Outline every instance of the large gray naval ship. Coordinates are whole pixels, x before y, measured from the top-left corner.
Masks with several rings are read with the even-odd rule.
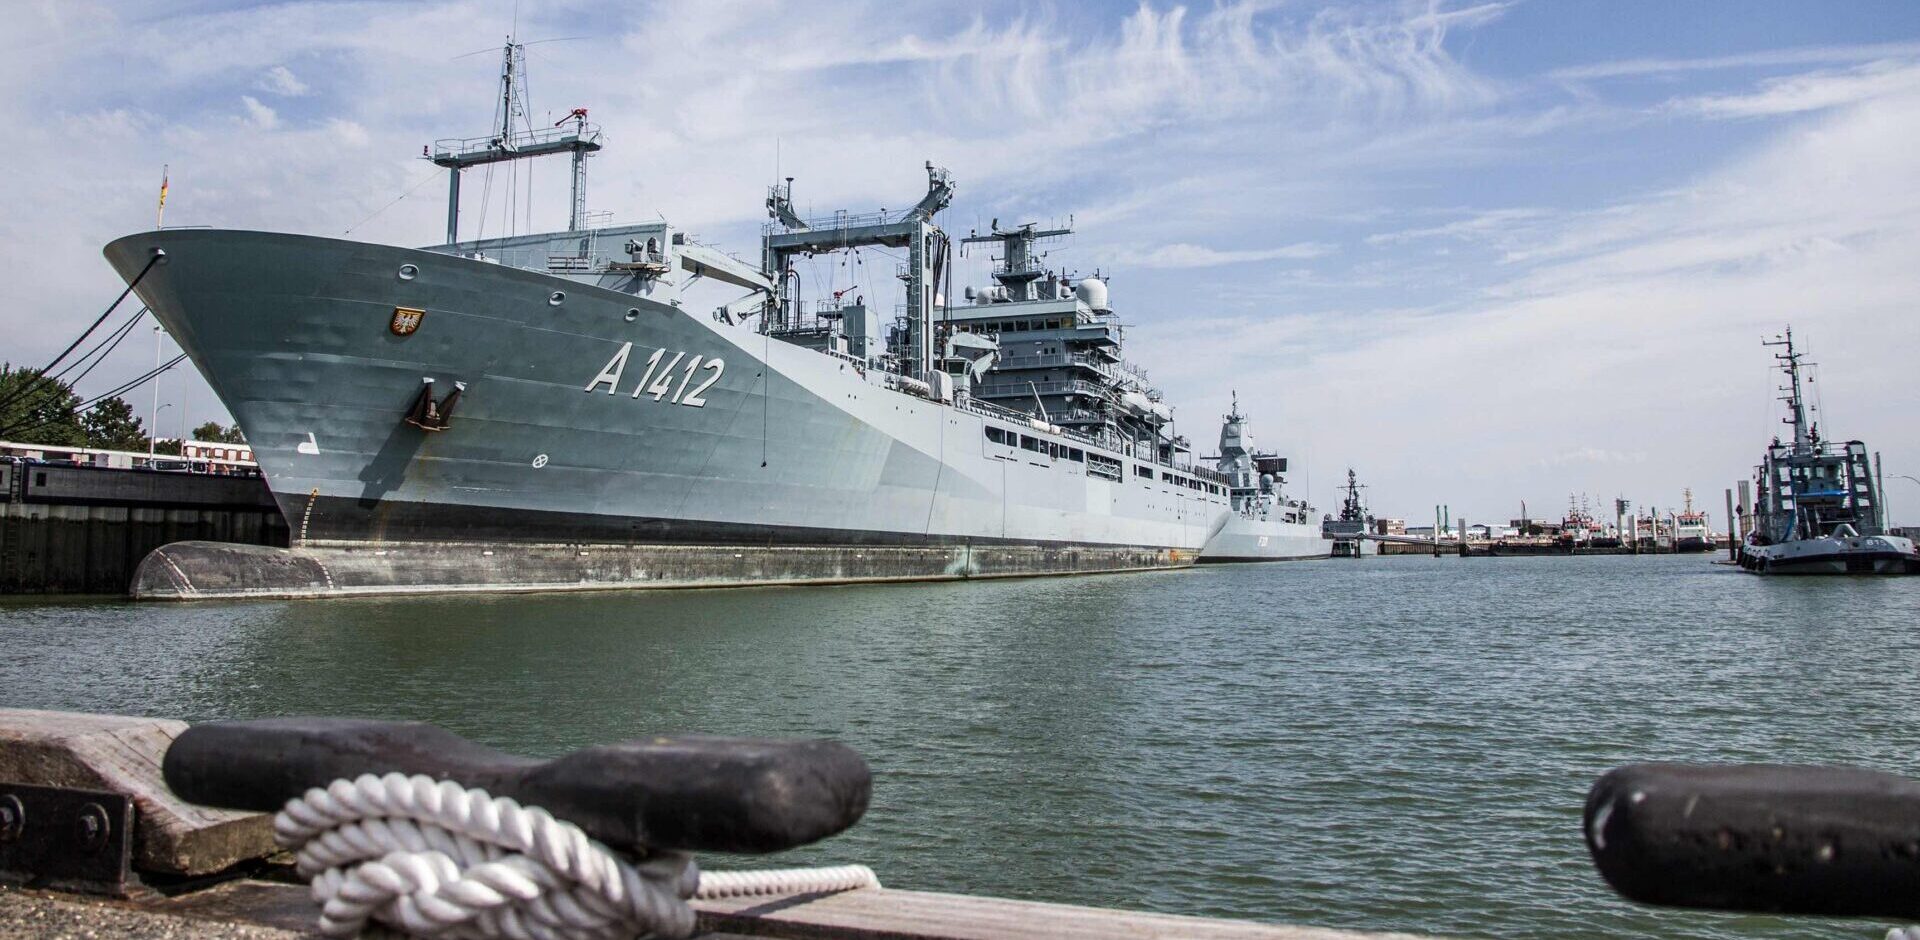
[[[1035,246],[1070,232],[1024,224],[954,239],[935,222],[955,188],[948,172],[927,164],[927,192],[908,210],[803,218],[794,207],[791,178],[771,187],[759,259],[748,262],[696,241],[666,221],[596,228],[585,224],[584,170],[603,138],[582,108],[551,129],[515,126],[519,47],[506,47],[497,128],[484,138],[437,141],[425,155],[450,175],[446,244],[411,249],[300,235],[213,229],[156,230],[114,240],[104,252],[190,357],[244,430],[294,536],[290,550],[181,542],[155,551],[136,575],[135,597],[163,598],[933,579],[1167,568],[1190,565],[1240,511],[1241,481],[1195,463],[1160,394],[1122,355],[1122,331],[1103,280],[1049,270]],[[566,232],[460,241],[460,174],[471,167],[553,153],[572,157],[573,199]],[[800,261],[865,248],[894,252],[905,299],[888,311],[844,291],[804,299]],[[957,241],[995,252],[991,283],[948,303]],[[712,307],[693,302],[689,287],[719,284],[738,298]],[[1317,539],[1298,550],[1324,555]]]

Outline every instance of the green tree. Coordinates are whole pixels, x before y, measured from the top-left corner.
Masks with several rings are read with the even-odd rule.
[[[244,444],[245,439],[237,424],[230,427],[224,426],[215,421],[209,421],[193,429],[192,436],[194,440],[206,442],[221,443]]]
[[[158,455],[179,456],[182,452],[182,442],[177,439],[159,439],[154,443],[153,452]]]
[[[133,407],[122,398],[115,397],[100,402],[80,417],[81,424],[87,435],[87,445],[96,448],[129,451],[145,450],[148,444],[146,430],[143,423],[134,413]]]
[[[40,369],[14,368],[9,364],[0,364],[0,438],[25,443],[76,446],[86,446],[87,434],[75,410],[80,400],[66,383],[45,376]]]

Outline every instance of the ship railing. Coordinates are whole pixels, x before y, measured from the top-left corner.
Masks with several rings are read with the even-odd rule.
[[[1078,366],[1088,368],[1111,380],[1118,382],[1128,378],[1139,377],[1113,364],[1083,353],[1058,353],[1035,355],[1001,357],[996,362],[996,369],[1018,369]]]
[[[1095,383],[1079,380],[1041,382],[1004,382],[984,384],[977,387],[976,394],[985,397],[1001,398],[1025,395],[1055,395],[1077,393],[1099,396],[1107,393],[1107,389]]]
[[[590,122],[579,128],[571,121],[556,127],[540,128],[529,131],[517,131],[503,139],[499,134],[465,138],[451,138],[435,140],[432,146],[432,158],[437,159],[450,158],[494,150],[509,152],[546,147],[577,141],[597,143],[602,135],[599,125]]]
[[[808,228],[815,231],[842,229],[864,226],[889,224],[907,219],[908,211],[891,212],[881,211],[865,213],[857,213],[840,210],[826,216],[802,219]]]
[[[1035,415],[1001,406],[968,395],[956,397],[956,406],[981,415],[1006,420],[1024,427],[1032,427],[1036,422],[1045,423]],[[1092,435],[1056,425],[1049,425],[1045,433],[1054,434],[1083,444],[1117,450],[1117,446]]]
[[[1224,487],[1231,487],[1231,478],[1219,471],[1192,463],[1166,459],[1149,449],[1132,454],[1132,459],[1138,463],[1186,473]],[[960,396],[955,402],[956,407],[984,416],[1006,420],[1029,428],[1040,419],[1029,413],[1001,406],[969,396]],[[1056,430],[1047,431],[1078,442],[1125,455],[1127,450],[1125,443],[1113,435],[1095,435],[1055,425]]]

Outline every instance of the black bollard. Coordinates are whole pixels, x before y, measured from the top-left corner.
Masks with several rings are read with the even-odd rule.
[[[204,805],[270,812],[311,788],[367,773],[425,774],[543,808],[609,846],[631,850],[643,847],[696,851],[771,852],[809,843],[841,832],[858,821],[868,805],[872,781],[866,763],[854,750],[834,741],[740,739],[694,736],[659,737],[586,749],[546,761],[505,754],[425,723],[318,718],[284,718],[194,725],[179,736],[166,753],[162,768],[167,785],[183,799]]]
[[[1595,863],[1609,884],[1624,897],[1647,904],[1765,913],[1920,919],[1920,780],[1855,768],[1772,765],[1639,764],[1618,768],[1602,776],[1589,793],[1584,816],[1587,843]]]

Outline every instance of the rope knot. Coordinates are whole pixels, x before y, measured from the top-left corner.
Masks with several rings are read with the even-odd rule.
[[[328,937],[351,937],[382,927],[415,937],[532,940],[630,940],[637,937],[681,938],[692,934],[696,918],[687,898],[839,891],[880,885],[870,868],[859,866],[702,874],[687,853],[660,850],[636,861],[625,857],[543,810],[450,781],[392,773],[337,780],[289,801],[273,822],[277,843],[296,853],[298,873],[310,880],[313,899],[321,906],[320,931]]]
[[[661,851],[636,864],[586,836],[577,826],[510,799],[423,776],[365,774],[351,781],[342,779],[290,801],[273,822],[278,843],[296,853],[299,873],[311,879],[312,896],[321,907],[320,931],[330,937],[354,937],[375,923],[417,937],[627,940],[638,936],[686,937],[694,930],[694,913],[686,902],[699,884],[699,872],[689,855]]]

